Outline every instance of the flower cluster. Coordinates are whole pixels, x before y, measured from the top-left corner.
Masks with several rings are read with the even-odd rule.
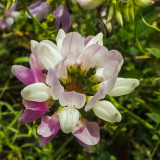
[[[44,40],[39,43],[35,41],[31,40],[31,47],[32,53],[30,57],[30,68],[16,65],[12,67],[12,73],[27,86],[20,92],[23,98],[23,103],[26,109],[22,114],[19,119],[20,122],[27,123],[31,122],[41,117],[41,123],[37,131],[40,136],[41,134],[41,140],[40,145],[43,146],[53,138],[60,129],[65,133],[72,133],[78,140],[79,144],[87,148],[90,148],[99,142],[100,138],[99,125],[95,122],[90,122],[83,116],[82,112],[94,112],[96,116],[104,120],[112,123],[121,121],[121,115],[114,105],[108,101],[104,100],[106,95],[117,96],[128,94],[134,90],[139,85],[139,81],[136,79],[117,78],[120,70],[123,63],[123,59],[121,55],[118,51],[114,50],[109,51],[108,49],[103,46],[103,37],[102,32],[95,36],[83,37],[78,32],[72,32],[66,35],[64,31],[60,29],[56,38],[57,45],[50,41]]]
[[[3,6],[4,5],[0,3],[0,11],[1,9],[3,13],[0,14],[4,17],[1,17],[0,15],[0,27],[1,29],[5,29],[11,26],[12,24],[13,26],[14,20],[13,18],[16,18],[20,16],[20,13],[16,11],[15,11],[17,6],[17,2],[14,2],[8,10],[3,8],[6,8]]]

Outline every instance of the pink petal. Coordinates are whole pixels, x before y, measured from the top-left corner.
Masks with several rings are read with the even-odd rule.
[[[119,66],[118,62],[114,61],[112,62],[107,64],[104,69],[103,73],[104,77],[105,80],[106,78],[105,84],[106,84],[105,88],[106,94],[110,92],[113,88],[116,82],[119,71]]]
[[[105,83],[102,83],[100,88],[99,88],[97,92],[88,102],[85,107],[85,111],[89,111],[99,100],[104,98],[106,93],[105,88]]]
[[[114,61],[118,61],[120,65],[121,67],[123,63],[123,58],[120,52],[116,50],[110,50],[109,52],[110,60]]]
[[[60,97],[59,101],[62,106],[66,106],[71,104],[74,105],[75,105],[75,107],[79,109],[83,107],[85,103],[86,97],[84,94],[78,93],[74,91],[70,92],[63,92]]]
[[[12,67],[12,73],[22,82],[26,85],[28,85],[32,84],[36,82],[35,77],[33,75],[32,70],[23,66],[19,65],[15,65],[13,66]]]
[[[64,91],[64,87],[61,85],[59,80],[58,79],[56,74],[54,70],[50,69],[49,70],[47,76],[46,83],[50,85],[51,87],[52,92],[51,90],[52,93],[51,94],[53,99],[55,100],[59,99],[61,95]]]
[[[39,63],[38,59],[35,54],[31,54],[30,57],[29,61],[31,69],[35,77],[37,83],[38,82],[45,82],[45,76],[46,78],[45,74],[43,74],[41,69],[40,62]],[[37,46],[32,49],[35,50],[36,50]]]
[[[40,143],[40,145],[41,147],[46,145],[46,143],[47,143],[53,139],[56,134],[54,134],[49,137],[45,137],[41,136]]]
[[[42,117],[46,112],[47,111],[36,111],[28,109],[25,109],[25,110],[21,115],[19,118],[19,121],[23,123],[29,123]]]
[[[79,144],[83,147],[85,147],[90,154],[92,151],[92,146],[88,145],[87,145],[78,139],[77,139]]]
[[[37,132],[38,134],[43,136],[44,137],[49,137],[53,135],[57,134],[57,133],[60,129],[59,116],[55,114],[56,115],[52,115],[52,117],[46,116],[44,115],[42,118],[41,124],[39,126],[37,130]]]
[[[89,36],[84,39],[84,41],[86,47],[87,43],[95,36]]]
[[[25,109],[29,109],[35,111],[49,111],[49,105],[47,101],[45,102],[38,102],[28,101],[24,99],[22,101],[23,105],[27,108]]]
[[[72,132],[74,136],[79,140],[77,141],[81,141],[83,145],[84,144],[88,146],[96,145],[99,142],[100,138],[100,132],[98,124],[95,122],[89,122],[85,120],[84,122],[84,120],[80,120],[74,131]]]
[[[98,44],[93,44],[89,46],[84,50],[84,51],[82,56],[80,57],[82,62],[83,66],[89,68],[94,67],[99,68],[104,67],[105,64],[109,61],[108,50],[108,49]],[[88,63],[89,62],[91,63]]]
[[[70,32],[72,33],[67,34],[63,41],[62,48],[62,52],[61,52],[63,57],[67,56],[69,53],[72,53],[77,56],[80,55],[84,48],[84,41],[82,37],[79,33],[75,32]]]

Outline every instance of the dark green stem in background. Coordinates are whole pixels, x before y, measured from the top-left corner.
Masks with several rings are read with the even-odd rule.
[[[118,103],[114,98],[110,96],[109,98],[111,102],[116,108],[121,109],[124,113],[128,115],[134,119],[138,122],[140,123],[147,128],[153,131],[155,131],[154,127],[150,124],[138,116],[128,110]]]

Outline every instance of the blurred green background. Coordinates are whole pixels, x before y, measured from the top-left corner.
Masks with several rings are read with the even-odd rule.
[[[29,67],[28,59],[31,53],[30,44],[31,39],[39,41],[43,39],[48,39],[53,40],[54,34],[52,38],[42,32],[40,28],[32,20],[25,17],[25,10],[20,2],[17,9],[21,13],[20,17],[16,19],[12,27],[4,30],[0,30],[0,159],[5,160],[80,160],[160,160],[160,71],[160,30],[155,29],[154,27],[160,28],[160,4],[158,1],[152,6],[136,11],[135,21],[125,22],[122,28],[114,19],[112,22],[112,32],[108,33],[104,23],[98,23],[102,21],[95,9],[89,11],[81,9],[78,5],[73,5],[70,1],[66,4],[71,14],[72,22],[72,28],[68,31],[78,31],[84,36],[95,35],[100,32],[104,32],[104,45],[109,49],[115,49],[121,52],[124,58],[124,63],[119,76],[130,78],[136,78],[140,80],[140,85],[133,93],[116,99],[121,105],[147,122],[154,126],[155,130],[153,132],[138,122],[131,116],[121,111],[123,117],[122,122],[113,124],[102,121],[96,117],[93,119],[99,123],[101,130],[101,139],[98,145],[93,147],[93,152],[89,153],[77,143],[76,138],[69,134],[63,134],[61,130],[50,143],[41,148],[39,144],[40,138],[36,131],[41,120],[28,124],[22,124],[17,120],[24,109],[20,92],[25,86],[13,76],[11,72],[11,66],[15,64],[22,65]],[[55,29],[53,13],[41,22],[46,29],[52,31],[56,34],[58,29]],[[54,0],[50,2],[53,10],[63,2]],[[28,5],[34,1],[27,1]],[[147,23],[142,20],[142,15]]]

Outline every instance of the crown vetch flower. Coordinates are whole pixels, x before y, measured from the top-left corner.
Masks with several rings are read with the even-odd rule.
[[[62,24],[62,28],[66,33],[71,26],[71,18],[67,8],[65,6],[61,5],[59,7],[58,6],[54,12],[54,16],[56,20],[55,23],[55,24],[58,28],[60,25],[61,24]]]
[[[48,3],[46,2],[44,2],[40,0],[39,0],[33,4],[31,4],[28,8],[30,12],[31,12],[33,16],[37,18],[38,20],[42,20],[42,19],[47,17],[50,11],[50,8]],[[29,19],[30,17],[26,11],[26,15]]]
[[[32,47],[32,52],[31,57],[34,57],[35,63],[31,63],[30,60],[31,69],[27,69],[24,67],[19,67],[25,72],[18,72],[18,66],[13,66],[12,71],[20,81],[27,85],[22,91],[21,94],[24,100],[25,107],[33,111],[40,111],[45,108],[46,110],[37,118],[41,117],[42,119],[41,123],[38,129],[38,132],[41,136],[41,147],[49,141],[55,136],[60,129],[66,133],[72,133],[77,139],[80,145],[89,148],[99,142],[100,137],[98,124],[95,122],[88,122],[81,113],[81,109],[85,109],[86,112],[90,110],[94,112],[96,116],[106,121],[113,123],[121,121],[121,115],[119,112],[109,101],[103,100],[106,94],[113,96],[119,96],[128,94],[134,90],[139,84],[139,80],[133,79],[117,78],[120,70],[123,63],[123,59],[121,55],[118,51],[114,50],[109,51],[108,49],[103,46],[103,37],[102,32],[95,36],[90,36],[86,38],[82,37],[78,32],[72,32],[66,35],[62,29],[59,31],[56,39],[57,45],[47,40],[42,41],[39,43],[35,41],[31,41]],[[51,107],[55,107],[56,112],[51,111],[46,104],[47,104]],[[45,103],[43,107],[34,105],[34,103]],[[59,107],[52,105],[54,101],[58,101]],[[43,115],[48,111],[51,116]],[[28,106],[31,102],[33,105]]]
[[[17,11],[15,11],[17,6],[17,2],[14,2],[14,4],[13,2],[11,6],[8,10],[3,8],[5,8],[0,2],[0,9],[4,10],[3,11],[3,15],[2,13],[3,17],[0,17],[0,28],[3,29],[10,27],[12,24],[13,26],[14,20],[13,18],[16,18],[20,16],[20,13]]]

